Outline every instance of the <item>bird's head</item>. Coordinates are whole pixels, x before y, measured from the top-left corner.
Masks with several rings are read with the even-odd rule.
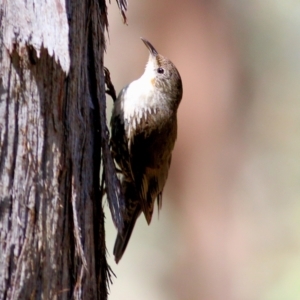
[[[158,92],[168,96],[172,101],[177,108],[182,98],[182,83],[180,75],[177,69],[173,63],[167,58],[157,52],[150,42],[143,38],[141,38],[144,43],[150,52],[149,59],[146,66],[143,77],[150,81],[154,88]]]

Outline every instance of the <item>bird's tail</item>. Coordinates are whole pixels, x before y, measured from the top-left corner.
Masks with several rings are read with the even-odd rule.
[[[138,217],[141,213],[141,209],[139,205],[138,204],[130,220],[124,224],[124,230],[123,228],[122,234],[118,233],[114,246],[113,255],[114,253],[116,263],[120,262],[119,261],[122,257],[125,251],[132,233],[135,224]]]
[[[122,187],[124,192],[126,208],[124,214],[124,226],[122,232],[119,232],[116,239],[113,251],[115,258],[116,264],[121,259],[126,249],[128,242],[130,238],[137,219],[141,213],[141,207],[139,202],[136,196],[135,186],[130,182],[122,181]]]

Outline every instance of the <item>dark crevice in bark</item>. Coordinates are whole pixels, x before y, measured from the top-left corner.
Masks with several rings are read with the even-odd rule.
[[[102,204],[102,200],[100,196],[99,183],[101,156],[101,146],[100,123],[99,105],[98,102],[99,95],[97,93],[97,77],[96,72],[100,71],[95,69],[95,59],[92,21],[90,21],[88,28],[88,40],[87,44],[88,46],[87,50],[88,64],[87,74],[88,78],[90,96],[94,109],[91,110],[94,125],[93,144],[94,151],[93,154],[93,161],[95,162],[93,174],[93,179],[95,188],[93,198],[94,200],[93,205],[94,223],[93,221],[94,229],[94,241],[95,245],[94,249],[95,253],[95,267],[96,277],[98,280],[97,285],[98,295],[98,299],[106,299],[107,295],[107,280],[109,269],[106,261],[104,227],[104,217]]]
[[[74,234],[70,234],[74,232],[73,224],[74,224],[73,216],[72,203],[71,204],[72,198],[72,164],[71,160],[68,160],[69,168],[69,172],[66,177],[66,190],[70,192],[69,193],[66,198],[65,204],[66,206],[66,216],[69,218],[66,218],[67,222],[68,234],[67,233],[68,238],[69,250],[69,259],[68,266],[70,285],[70,289],[69,294],[73,296],[73,289],[75,286],[76,282],[76,278],[75,274],[77,273],[77,264],[75,251],[76,247],[75,238]]]
[[[9,287],[11,286],[11,283],[13,275],[13,270],[15,269],[14,258],[14,251],[15,245],[12,245],[10,251],[9,257],[8,270],[8,277],[6,281],[6,288],[4,288],[4,295],[3,299],[7,299],[8,295],[9,290],[10,291]]]
[[[2,144],[0,148],[1,153],[0,158],[0,176],[2,176],[5,171],[5,167],[4,166],[6,157],[7,157],[8,140],[8,136],[9,130],[8,131],[9,117],[9,110],[10,94],[11,82],[12,62],[9,64],[8,79],[8,87],[6,93],[6,103],[5,122],[5,128],[1,129],[3,131],[4,129],[4,136]]]
[[[45,109],[52,106],[47,103],[48,98],[46,100],[44,95],[41,95],[40,100],[40,115],[42,116],[43,122],[43,141],[41,157],[41,169],[42,175],[41,177],[44,181],[47,177],[47,165],[48,161],[47,154],[49,138],[48,122],[49,112],[47,114]],[[46,50],[42,49],[41,54],[41,59],[40,63],[38,66],[37,71],[41,71],[43,70],[39,70],[39,65],[43,65],[45,64],[48,66],[49,64],[47,60],[47,55]],[[40,89],[41,94],[43,90],[47,89],[48,90],[44,92],[46,95],[49,89],[50,92],[49,99],[53,99],[52,98],[51,91],[53,90],[52,81],[53,80],[50,80],[49,84],[49,88],[45,83],[45,85],[44,89]],[[38,81],[39,79],[39,84],[43,86],[43,79],[37,78]],[[48,68],[50,73],[53,74],[53,68]],[[37,141],[39,144],[39,133],[37,137]]]
[[[11,172],[10,181],[10,189],[12,186],[14,181],[15,171],[16,162],[18,146],[19,142],[19,125],[18,121],[19,113],[19,104],[20,98],[18,98],[22,96],[22,93],[18,93],[20,94],[16,97],[16,100],[14,104],[14,139],[13,143],[12,160]]]

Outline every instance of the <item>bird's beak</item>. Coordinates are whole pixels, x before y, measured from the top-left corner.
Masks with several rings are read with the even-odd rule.
[[[150,42],[145,39],[141,37],[141,39],[144,43],[150,52],[151,56],[155,56],[154,57],[158,55],[158,53],[155,48],[154,48]]]

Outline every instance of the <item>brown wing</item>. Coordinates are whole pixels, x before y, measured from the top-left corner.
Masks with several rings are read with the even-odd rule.
[[[177,132],[176,119],[174,118],[160,128],[152,129],[150,132],[146,130],[135,135],[131,144],[129,151],[131,166],[137,192],[141,199],[141,205],[148,224],[151,222],[153,211],[154,203],[157,198],[161,205],[161,195],[166,182],[170,165],[172,151],[174,147]]]
[[[120,115],[114,115],[111,120],[111,146],[112,154],[115,160],[121,169],[122,173],[127,179],[131,178],[131,180],[133,180],[130,162],[130,156],[128,148],[128,144],[125,132],[124,123],[121,119]]]

